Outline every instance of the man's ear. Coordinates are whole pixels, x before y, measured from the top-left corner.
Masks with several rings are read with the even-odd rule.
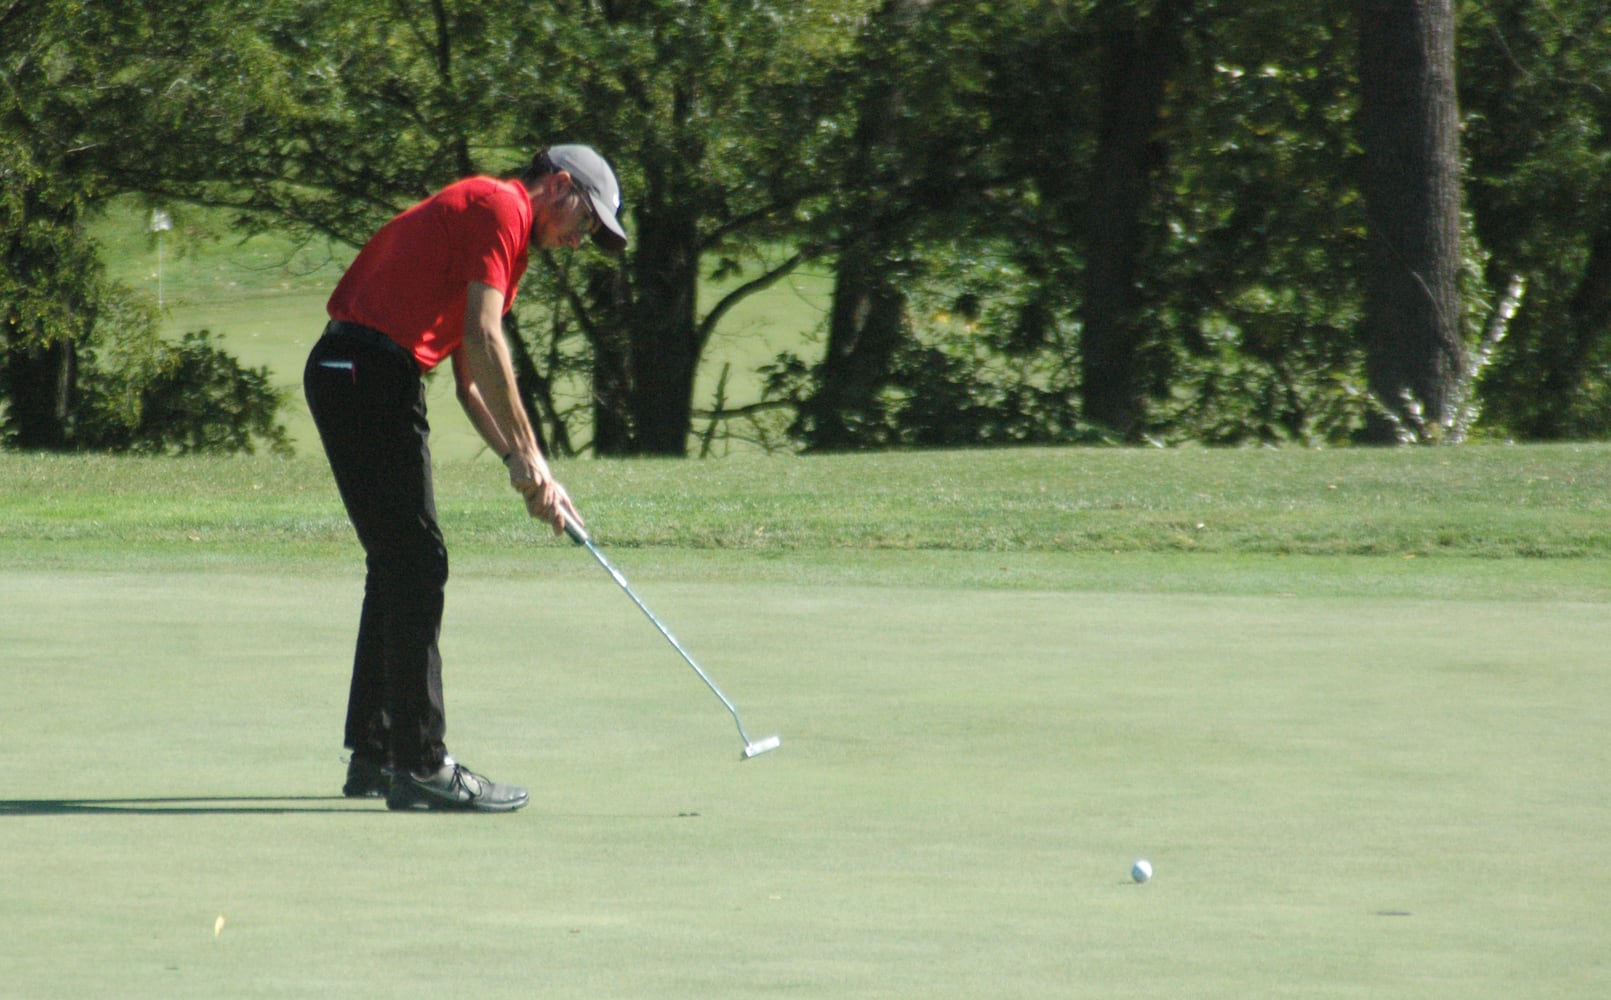
[[[567,171],[560,170],[550,174],[544,178],[548,183],[547,195],[553,201],[557,202],[569,194],[575,187],[574,180]]]
[[[533,196],[547,202],[555,202],[564,196],[571,188],[573,182],[568,172],[560,171],[540,176],[529,182],[529,189]]]

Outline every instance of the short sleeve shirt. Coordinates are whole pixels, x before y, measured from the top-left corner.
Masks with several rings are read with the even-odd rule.
[[[431,370],[461,345],[469,284],[479,281],[503,293],[505,312],[512,306],[528,260],[532,213],[530,199],[522,183],[476,176],[456,183],[394,217],[371,238],[342,276],[326,307],[331,318],[370,327],[385,333],[412,353],[422,370]]]

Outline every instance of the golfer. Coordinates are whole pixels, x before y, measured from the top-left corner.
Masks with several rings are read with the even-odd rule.
[[[459,401],[478,433],[504,464],[531,517],[563,530],[566,516],[582,522],[564,488],[553,478],[519,399],[502,324],[528,264],[529,248],[575,247],[587,236],[609,253],[625,249],[618,182],[606,160],[586,145],[557,145],[538,153],[517,180],[477,176],[454,183],[392,219],[370,239],[341,278],[327,305],[330,321],[304,368],[304,391],[343,502],[366,556],[367,572],[346,718],[345,745],[351,752],[343,794],[352,797],[385,796],[389,809],[515,810],[529,802],[527,789],[490,782],[455,761],[447,754],[439,635],[449,563],[434,504],[423,373],[450,359]]]

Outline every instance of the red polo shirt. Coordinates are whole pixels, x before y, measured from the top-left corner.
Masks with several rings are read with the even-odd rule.
[[[360,324],[383,332],[412,352],[422,371],[430,370],[461,346],[469,283],[481,282],[503,292],[505,312],[512,306],[520,280],[527,268],[532,216],[530,198],[521,182],[475,177],[457,182],[393,218],[369,240],[346,271],[329,300],[327,310],[332,319]]]

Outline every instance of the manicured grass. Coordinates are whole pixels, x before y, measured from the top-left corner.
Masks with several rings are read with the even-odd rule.
[[[444,640],[452,749],[474,767],[533,786],[534,805],[515,816],[401,816],[340,798],[339,728],[362,569],[323,469],[315,458],[152,461],[0,456],[0,644],[7,658],[0,772],[0,997],[385,997],[422,992],[483,997],[892,997],[1605,996],[1611,979],[1602,951],[1611,919],[1607,731],[1611,721],[1611,578],[1605,570],[1605,446],[1386,452],[1030,451],[655,463],[572,462],[561,468],[607,552],[743,710],[752,734],[782,733],[781,750],[744,764],[728,715],[591,559],[521,521],[491,462],[446,461],[437,478],[455,561]],[[1158,873],[1143,887],[1126,873],[1144,855]]]
[[[1067,996],[1072,988],[1102,996],[1603,995],[1608,977],[1600,957],[1611,907],[1605,760],[1607,618],[1580,603],[1313,598],[1216,596],[1216,556],[1206,558],[1204,595],[1043,592],[655,580],[649,596],[742,706],[756,732],[782,731],[781,751],[742,765],[727,717],[606,580],[478,578],[474,561],[454,589],[447,648],[455,751],[501,778],[532,782],[537,802],[517,817],[411,817],[333,798],[346,635],[358,584],[352,575],[192,572],[7,574],[4,599],[23,627],[8,627],[8,792],[0,804],[8,996],[390,996],[418,989],[483,996]],[[1159,874],[1142,888],[1125,880],[1132,858],[1149,856]]]
[[[1105,553],[1140,551],[1304,555],[1462,556],[1484,558],[1598,556],[1611,552],[1611,449],[1604,445],[1517,447],[1491,445],[1453,449],[1360,451],[1036,449],[823,457],[736,456],[719,462],[573,461],[555,466],[593,527],[613,545],[766,551],[880,550]],[[114,540],[148,546],[177,542],[251,549],[267,545],[276,556],[287,542],[345,540],[347,531],[322,459],[223,458],[182,462],[0,455],[0,533],[19,545],[38,540]],[[498,550],[538,533],[513,515],[511,495],[495,461],[484,456],[438,462],[438,495],[458,545]]]

